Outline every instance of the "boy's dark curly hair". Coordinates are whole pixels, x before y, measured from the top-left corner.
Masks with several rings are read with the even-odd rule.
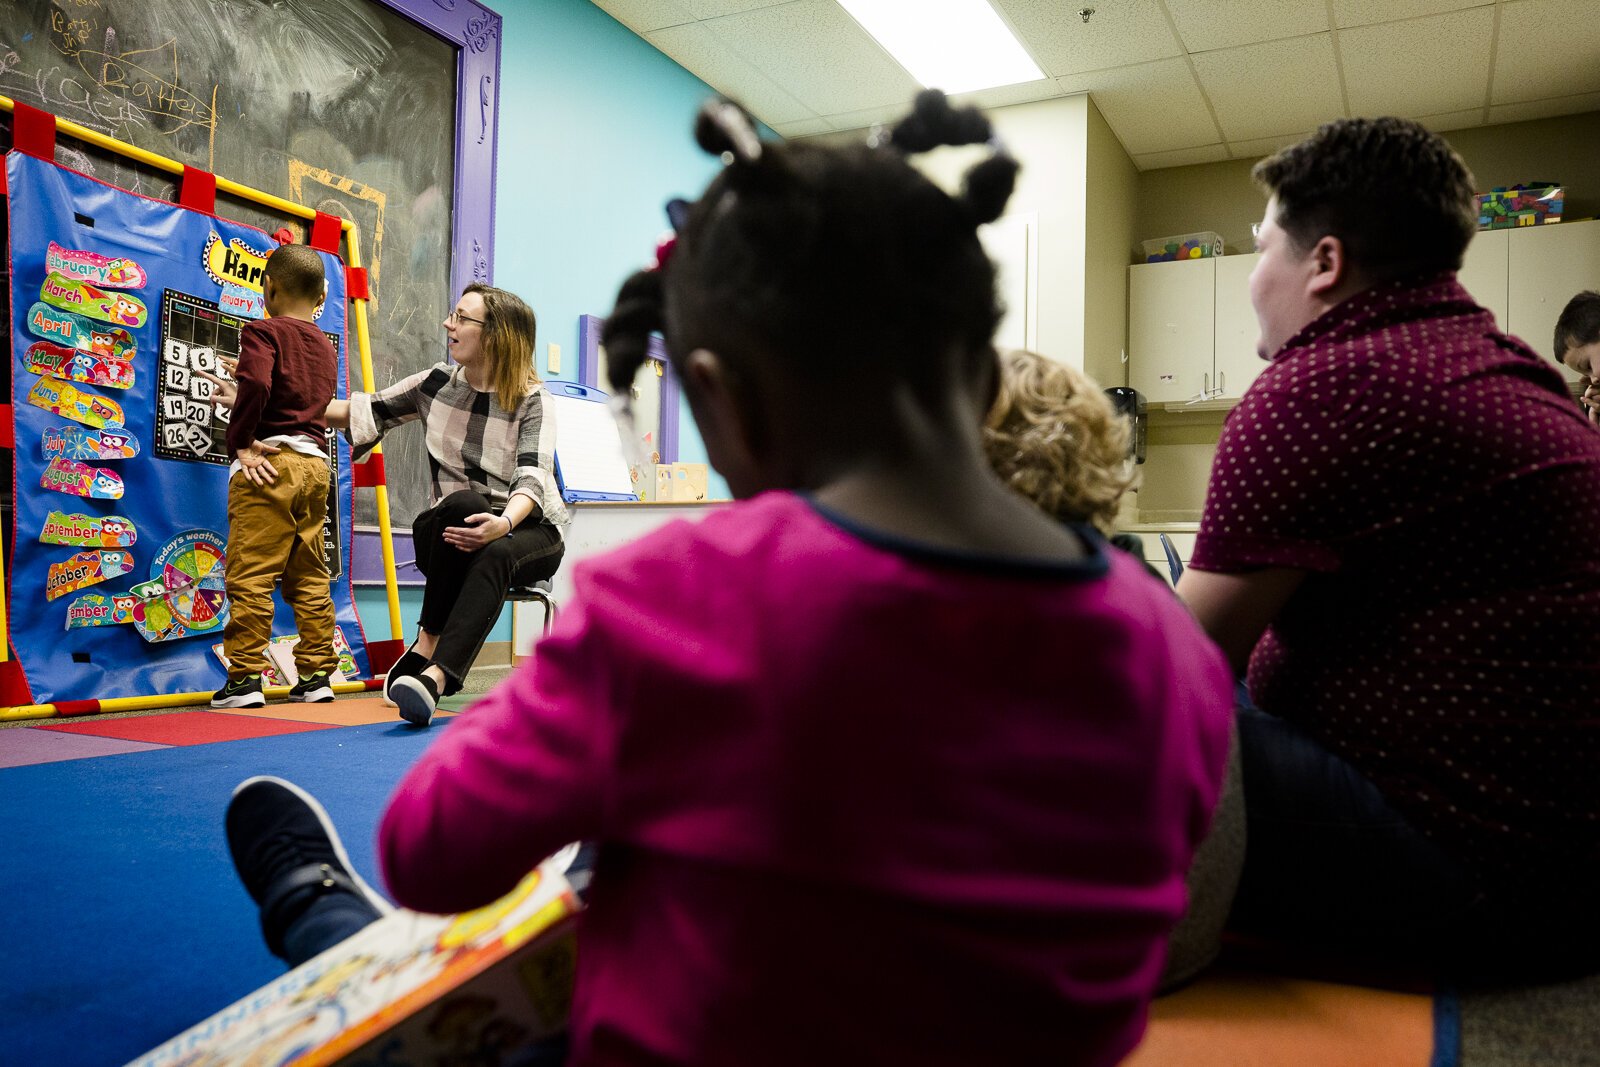
[[[1568,303],[1559,316],[1554,333],[1554,356],[1558,362],[1563,360],[1569,348],[1579,347],[1600,341],[1600,292],[1589,290],[1576,294]]]
[[[1001,316],[993,267],[977,238],[977,226],[999,217],[1014,185],[1018,163],[997,148],[968,172],[962,192],[950,196],[909,164],[906,155],[938,145],[984,143],[992,137],[988,120],[976,110],[952,108],[942,92],[920,93],[913,112],[889,133],[886,147],[762,143],[747,112],[727,100],[710,100],[696,119],[696,141],[728,164],[689,210],[666,267],[636,274],[625,282],[603,332],[613,390],[624,394],[645,355],[650,331],[662,330],[674,360],[700,347],[745,360],[743,371],[825,389],[848,384],[853,389],[893,380],[916,389],[943,381],[948,359],[993,358],[992,337]]]
[[[1390,117],[1374,119],[1347,119],[1326,123],[1311,137],[1258,163],[1251,173],[1256,182],[1278,200],[1277,221],[1299,248],[1309,248],[1323,236],[1339,237],[1354,269],[1371,282],[1459,269],[1464,251],[1477,228],[1473,177],[1461,158],[1444,140],[1413,121]]]

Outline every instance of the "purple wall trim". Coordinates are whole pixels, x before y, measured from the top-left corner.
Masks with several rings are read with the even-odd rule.
[[[495,182],[497,155],[502,17],[474,0],[374,0],[415,22],[458,47],[456,142],[450,300],[472,281],[493,284],[495,216]]]
[[[661,382],[659,405],[661,414],[658,447],[662,463],[677,463],[679,452],[680,422],[682,406],[680,400],[681,392],[661,337],[655,334],[650,339],[648,356],[663,363],[664,371]],[[594,315],[581,315],[579,326],[578,383],[607,392],[608,388],[597,381],[599,341],[604,319]]]

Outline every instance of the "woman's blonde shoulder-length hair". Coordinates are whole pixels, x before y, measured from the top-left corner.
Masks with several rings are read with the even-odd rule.
[[[514,411],[540,381],[535,368],[536,319],[533,310],[519,297],[509,291],[473,282],[464,289],[463,294],[475,293],[481,296],[485,305],[482,345],[489,361],[489,379],[497,402],[505,411]]]
[[[1001,352],[999,394],[985,424],[984,445],[989,461],[1002,480],[1052,516],[1064,521],[1088,522],[1108,536],[1113,530],[1121,498],[1131,482],[1127,461],[1129,430],[1097,383],[1076,369],[1025,350]]]

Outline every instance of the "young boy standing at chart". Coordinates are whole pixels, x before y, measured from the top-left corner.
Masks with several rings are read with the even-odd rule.
[[[292,700],[319,702],[333,700],[330,676],[338,662],[332,641],[336,623],[321,542],[331,478],[324,412],[336,389],[337,354],[312,318],[328,291],[322,260],[309,245],[286,245],[271,253],[262,286],[268,318],[244,327],[236,371],[237,393],[225,443],[233,460],[228,495],[229,539],[225,579],[231,609],[224,635],[224,653],[230,665],[228,681],[211,699],[212,707],[233,708],[263,706],[262,678],[274,615],[273,586],[281,578],[284,598],[294,612],[300,639],[294,653],[300,681],[291,691]]]

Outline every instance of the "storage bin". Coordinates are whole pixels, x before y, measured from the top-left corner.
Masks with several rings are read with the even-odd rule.
[[[1215,232],[1206,231],[1142,241],[1146,263],[1216,257],[1223,256],[1223,238]]]
[[[1476,196],[1479,230],[1497,229],[1558,223],[1562,221],[1564,206],[1564,187],[1547,182],[1498,188]]]

